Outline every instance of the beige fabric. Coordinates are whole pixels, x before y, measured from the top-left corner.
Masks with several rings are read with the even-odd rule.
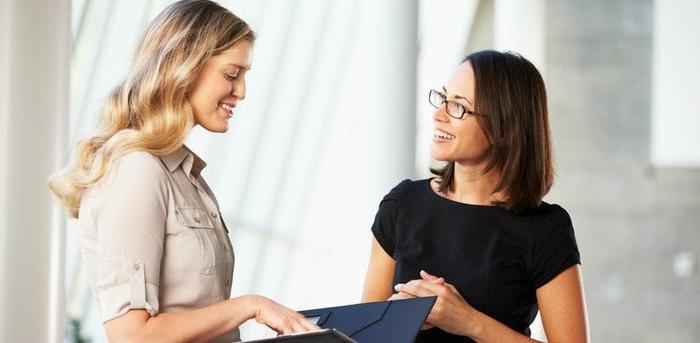
[[[146,309],[152,317],[161,312],[177,312],[191,310],[213,304],[230,297],[234,260],[232,246],[215,197],[199,173],[207,164],[184,146],[172,154],[159,158],[144,152],[129,153],[120,159],[100,184],[88,190],[82,199],[78,221],[82,232],[82,260],[103,322],[123,315],[130,309]],[[216,341],[233,341],[239,339],[238,329]]]

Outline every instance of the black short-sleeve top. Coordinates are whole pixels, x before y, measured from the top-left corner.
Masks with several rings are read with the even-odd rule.
[[[420,279],[419,271],[423,270],[444,278],[455,287],[471,306],[515,330],[529,336],[529,326],[535,318],[538,308],[535,291],[566,269],[581,262],[570,217],[562,207],[544,202],[538,208],[525,213],[515,213],[501,207],[464,204],[447,199],[435,193],[430,184],[430,179],[415,181],[405,180],[392,189],[381,201],[372,229],[374,236],[383,249],[396,261],[394,284]],[[420,332],[416,342],[472,342],[469,338],[449,334],[437,328]]]

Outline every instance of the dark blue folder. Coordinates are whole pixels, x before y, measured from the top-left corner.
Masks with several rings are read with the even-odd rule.
[[[358,343],[412,343],[438,297],[424,297],[410,299],[359,304],[302,311],[299,312],[322,328],[327,329],[336,329]]]

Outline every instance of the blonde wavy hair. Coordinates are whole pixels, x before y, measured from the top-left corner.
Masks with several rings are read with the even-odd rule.
[[[212,1],[204,0],[183,0],[174,3],[161,12],[148,26],[137,47],[128,73],[124,81],[116,87],[109,97],[96,129],[86,138],[78,142],[73,162],[64,170],[49,178],[48,185],[58,201],[72,218],[78,218],[80,203],[85,190],[98,183],[120,157],[134,151],[144,151],[159,156],[171,153],[182,145],[194,124],[193,113],[187,97],[197,75],[207,59],[224,51],[243,39],[254,40],[255,36],[248,24],[225,8]]]

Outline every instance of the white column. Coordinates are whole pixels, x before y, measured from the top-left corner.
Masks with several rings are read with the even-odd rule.
[[[414,167],[417,175],[421,178],[431,176],[428,168],[431,164],[430,151],[434,127],[432,117],[434,109],[428,102],[428,93],[430,89],[438,89],[443,86],[462,61],[468,52],[466,51],[469,37],[475,22],[479,0],[422,0],[420,10],[420,48],[417,72],[417,93],[414,100],[416,108],[415,114],[417,119],[415,163]]]
[[[518,53],[529,60],[543,73],[545,64],[545,0],[495,0],[494,5],[494,45],[497,50],[510,50]]]
[[[0,155],[2,159],[0,186],[1,201],[0,226],[2,233],[0,264],[0,342],[63,342],[63,217],[54,204],[46,184],[47,177],[59,167],[65,144],[68,108],[70,44],[70,0],[3,0],[0,10],[0,110],[2,110]]]
[[[9,7],[9,0],[0,0],[0,150],[8,146],[7,133],[7,129],[9,85],[9,23],[10,18]],[[3,333],[5,329],[2,323],[6,323],[5,313],[2,309],[7,309],[5,295],[5,257],[4,259],[7,243],[3,211],[7,208],[7,199],[5,185],[6,176],[7,174],[6,167],[8,163],[4,149],[0,155],[0,187],[0,217],[3,221],[0,224],[0,340],[4,337]]]
[[[700,136],[697,131],[700,126],[700,110],[697,99],[698,81],[700,77],[700,68],[697,63],[700,58],[700,41],[697,37],[700,27],[696,17],[700,7],[700,2],[694,0],[667,1],[654,1],[652,86],[651,121],[651,160],[654,166],[664,168],[700,168]]]
[[[403,177],[413,177],[413,171],[415,144],[415,97],[417,61],[418,0],[383,0],[381,1],[365,1],[367,7],[363,37],[367,45],[365,52],[366,80],[363,86],[365,119],[368,141],[366,152],[369,176],[366,180],[370,193],[376,189],[382,194],[368,194],[368,200],[376,209],[376,201]]]

